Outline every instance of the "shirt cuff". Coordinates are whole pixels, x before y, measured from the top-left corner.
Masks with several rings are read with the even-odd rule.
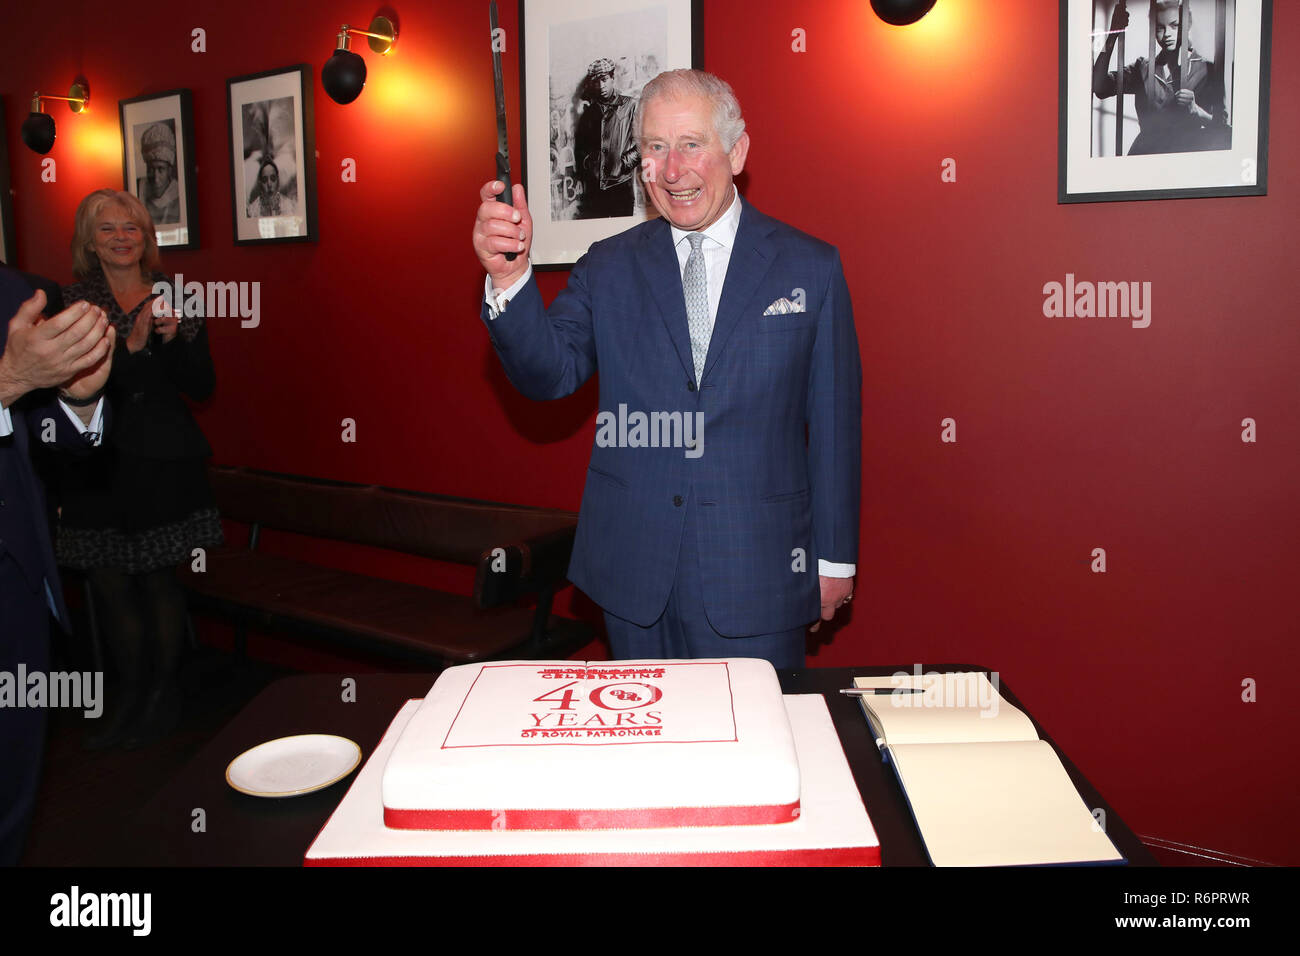
[[[13,426],[9,410],[0,404],[0,438],[7,437],[13,433]]]
[[[494,289],[491,276],[485,277],[485,300],[488,307],[490,319],[496,319],[505,309],[507,304],[525,285],[532,275],[531,261],[529,263],[525,273],[508,288],[500,291]]]
[[[855,576],[856,572],[856,565],[851,563],[837,563],[819,559],[819,576],[842,578],[850,578]]]
[[[85,425],[78,414],[70,407],[59,399],[59,404],[79,433],[87,437],[95,447],[101,444],[103,431],[103,397],[101,397],[96,404],[90,425]]]

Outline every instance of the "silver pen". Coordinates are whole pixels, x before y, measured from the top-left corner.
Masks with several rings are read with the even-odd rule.
[[[844,688],[839,690],[840,694],[855,696],[891,695],[895,693],[924,693],[924,689],[920,688],[908,688],[900,687],[898,688]]]

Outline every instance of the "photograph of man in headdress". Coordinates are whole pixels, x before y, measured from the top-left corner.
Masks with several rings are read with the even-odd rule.
[[[634,134],[636,99],[615,91],[615,64],[607,58],[601,57],[592,62],[587,71],[585,95],[587,105],[578,118],[574,146],[574,154],[582,189],[576,218],[583,219],[631,216],[634,209],[634,177],[639,166],[639,153]]]
[[[174,120],[166,119],[134,126],[134,131],[137,142],[138,168],[143,167],[145,174],[136,178],[136,194],[151,215],[156,226],[179,224],[181,219],[179,185],[177,177],[177,156]]]
[[[1094,0],[1094,22],[1102,25],[1094,36],[1105,39],[1092,67],[1092,90],[1095,97],[1092,156],[1139,155],[1232,149],[1232,135],[1228,107],[1231,95],[1225,95],[1226,34],[1231,31],[1236,0],[1148,0],[1142,40],[1146,55],[1112,67],[1113,52],[1118,44],[1122,56],[1130,18],[1126,0]],[[1125,135],[1123,115],[1116,126],[1115,110],[1137,113]],[[1211,61],[1202,50],[1211,44],[1217,58]],[[1108,26],[1105,10],[1110,7]],[[1200,14],[1193,19],[1194,7]]]

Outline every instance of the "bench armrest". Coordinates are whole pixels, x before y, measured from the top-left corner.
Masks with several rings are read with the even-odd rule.
[[[484,552],[478,560],[474,590],[474,600],[477,607],[485,609],[513,602],[524,595],[554,591],[564,584],[575,536],[575,528],[570,527],[537,535],[513,544],[496,546]]]

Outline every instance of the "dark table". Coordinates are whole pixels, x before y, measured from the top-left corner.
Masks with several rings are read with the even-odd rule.
[[[167,785],[109,840],[115,862],[124,865],[183,866],[297,866],[358,772],[321,791],[292,798],[273,799],[253,797],[233,790],[225,782],[225,768],[234,757],[259,743],[282,736],[311,733],[337,734],[358,742],[367,760],[404,701],[425,696],[434,678],[426,674],[312,675],[283,678],[265,688]],[[883,764],[857,701],[836,691],[851,685],[854,676],[887,676],[909,667],[820,668],[778,672],[784,693],[823,693],[865,805],[879,838],[884,866],[926,866],[929,862],[894,775]],[[1089,808],[1104,808],[1107,833],[1133,865],[1156,865],[1156,861],[1110,806],[1035,720],[1040,737],[1052,745]],[[965,665],[940,664],[923,667],[923,671],[973,671],[982,669]],[[1002,697],[1029,714],[1004,681],[998,679]],[[355,682],[355,691],[345,701],[345,681]]]

